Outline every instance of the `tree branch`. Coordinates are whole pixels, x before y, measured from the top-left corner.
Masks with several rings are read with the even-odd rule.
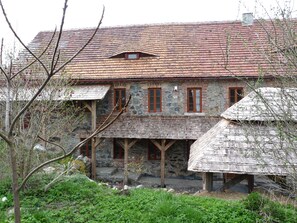
[[[22,68],[15,73],[15,74],[11,76],[10,80],[14,79],[16,76],[22,72],[27,69],[34,64],[37,60],[36,58],[35,60],[34,60],[27,65]],[[51,38],[50,39],[50,40],[45,48],[42,52],[38,57],[39,58],[41,58],[44,54],[49,48],[53,40],[56,33],[56,29],[55,29]]]
[[[8,145],[12,145],[11,139],[10,141],[8,137],[4,132],[0,131],[0,136]]]
[[[50,142],[50,141],[45,139],[38,135],[37,137],[41,140],[45,142],[53,145],[59,147],[63,152],[65,156],[66,152],[64,148],[60,145],[56,143],[52,142]]]
[[[55,66],[58,60],[58,57],[56,63],[55,60],[56,56],[59,46],[59,45],[63,31],[63,29],[65,18],[66,13],[68,5],[67,4],[68,0],[65,0],[64,3],[63,11],[62,15],[62,19],[61,20],[59,32],[55,47],[53,53],[52,57],[50,73],[52,74],[52,73],[55,68]]]
[[[90,135],[85,139],[73,147],[74,148],[64,155],[54,158],[43,163],[36,167],[27,175],[18,188],[18,191],[20,191],[32,175],[43,167],[49,164],[60,160],[65,158],[70,155],[74,153],[77,149],[82,147],[85,143],[98,134],[106,129],[116,121],[122,114],[127,108],[131,99],[131,94],[125,105],[121,110],[113,119],[103,126],[101,125]]]
[[[21,39],[17,33],[15,31],[11,24],[9,19],[8,18],[2,2],[2,0],[0,0],[0,5],[2,12],[9,27],[12,32],[16,38],[25,49],[39,62],[44,69],[47,74],[49,75],[49,74],[48,70],[43,62],[31,51]]]
[[[93,39],[98,31],[100,26],[102,23],[104,15],[105,9],[105,7],[103,7],[103,9],[100,20],[92,35],[84,45],[70,58],[65,62],[57,69],[53,72],[53,75],[57,73],[67,65],[81,53],[86,47],[86,46],[90,44],[90,43]]]
[[[13,130],[16,123],[19,118],[30,106],[35,100],[37,97],[43,90],[50,80],[51,78],[51,76],[48,76],[44,82],[43,82],[41,86],[31,99],[29,101],[14,118],[12,122],[11,123],[10,129],[9,130],[8,135],[12,135]]]

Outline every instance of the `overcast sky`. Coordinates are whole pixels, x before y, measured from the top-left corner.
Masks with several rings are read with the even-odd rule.
[[[258,15],[263,15],[263,11],[260,6],[259,1],[269,12],[278,1],[282,6],[286,0],[147,0],[149,1],[141,0],[69,0],[65,28],[70,29],[77,28],[94,27],[99,20],[103,5],[105,5],[105,14],[102,26],[118,26],[138,24],[166,23],[179,22],[190,22],[213,21],[232,20],[240,20],[242,12],[252,12]],[[61,17],[64,0],[2,0],[2,1],[13,26],[26,43],[32,40],[39,31],[52,30],[58,25]],[[0,38],[4,37],[6,44],[12,42],[12,38],[8,33],[7,27],[1,12],[0,17]],[[294,3],[295,0],[291,0],[291,7],[295,8]]]

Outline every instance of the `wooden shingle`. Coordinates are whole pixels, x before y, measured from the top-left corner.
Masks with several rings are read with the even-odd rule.
[[[297,108],[296,99],[296,89],[262,88],[252,92],[243,99],[225,111],[222,115],[223,119],[197,140],[194,143],[191,147],[190,156],[188,164],[188,170],[200,172],[210,172],[229,173],[259,175],[288,175],[295,172],[297,165],[297,148],[296,131],[297,127],[296,112]],[[260,100],[256,100],[260,94],[267,104]],[[288,97],[288,93],[293,94],[294,98]],[[290,115],[287,114],[290,110]]]

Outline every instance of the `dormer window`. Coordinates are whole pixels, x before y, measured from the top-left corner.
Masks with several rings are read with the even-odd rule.
[[[135,60],[140,58],[140,57],[139,53],[125,53],[125,59],[130,60]]]
[[[137,60],[141,58],[158,57],[155,55],[146,53],[138,51],[139,52],[135,51],[128,51],[124,52],[117,54],[114,55],[109,57],[110,58],[122,58],[126,60]]]

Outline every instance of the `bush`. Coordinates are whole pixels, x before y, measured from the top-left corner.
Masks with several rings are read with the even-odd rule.
[[[258,193],[251,193],[243,202],[245,208],[258,214],[261,215],[264,222],[292,222],[297,222],[297,209],[293,207],[287,205],[283,205],[277,202],[272,201],[267,198],[265,198]]]
[[[263,198],[259,193],[255,192],[254,192],[250,194],[249,195],[243,202],[244,205],[246,209],[259,213],[260,211],[263,207],[266,202],[267,204],[267,199]]]

